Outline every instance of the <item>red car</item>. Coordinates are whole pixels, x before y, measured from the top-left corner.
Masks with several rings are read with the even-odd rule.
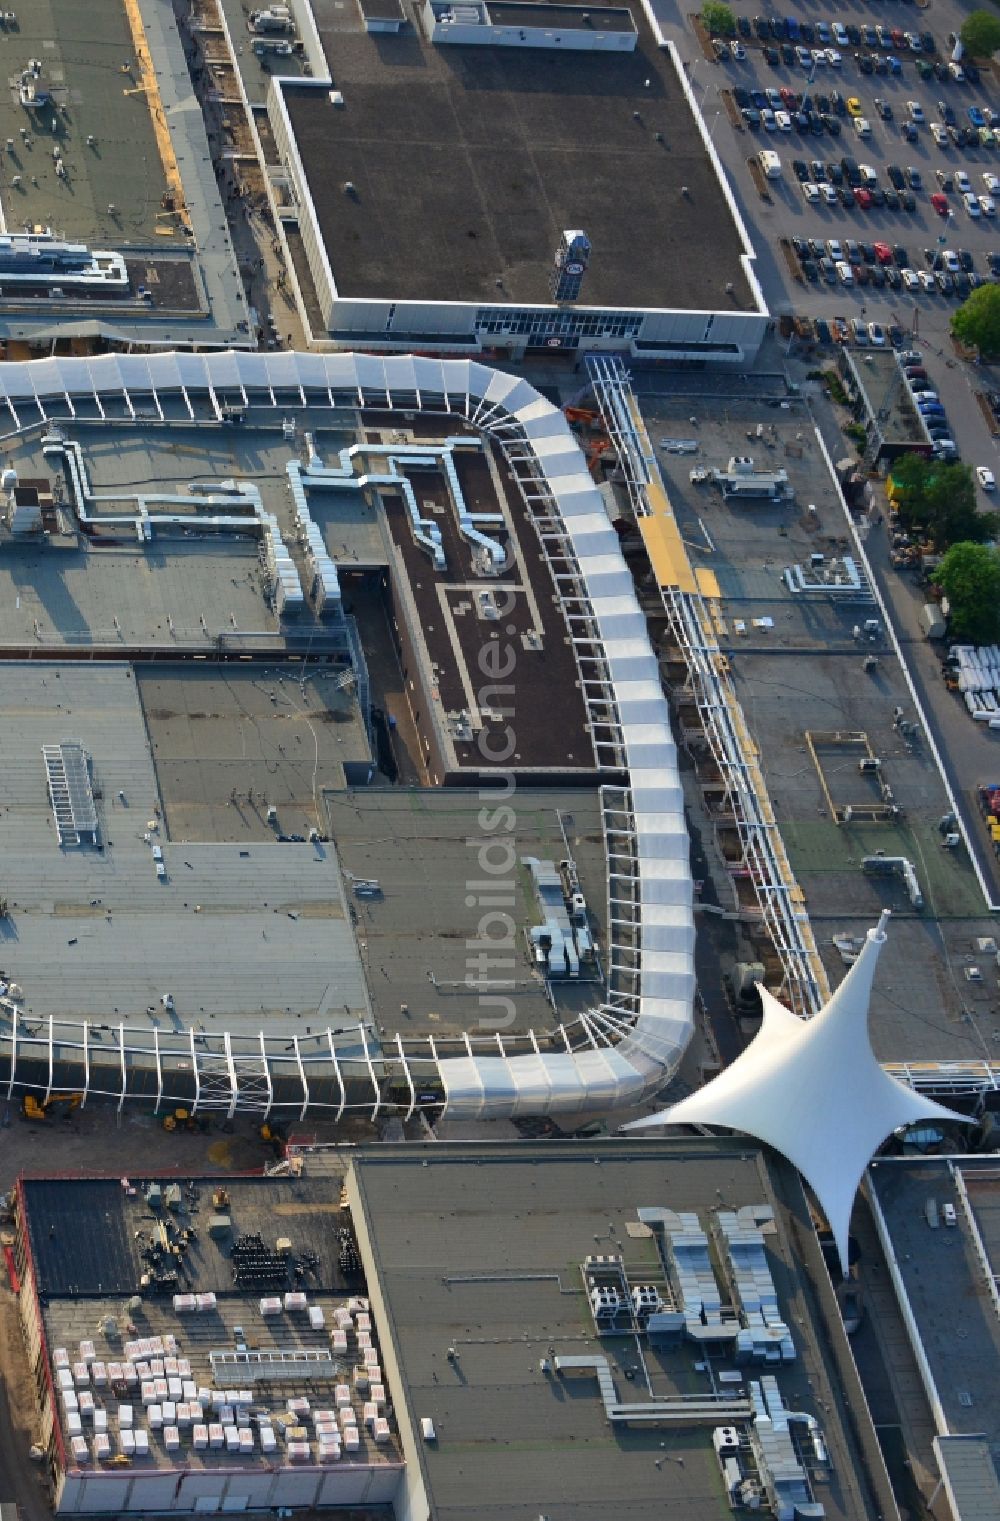
[[[942,217],[946,217],[949,212],[949,204],[946,196],[940,192],[933,194],[930,198],[931,204],[937,213]]]
[[[883,242],[876,242],[874,245],[875,256],[879,264],[884,265],[888,265],[893,262],[893,256],[891,247],[887,244]]]
[[[872,197],[870,191],[864,187],[856,187],[853,192],[856,204],[862,209],[868,210],[872,204]]]

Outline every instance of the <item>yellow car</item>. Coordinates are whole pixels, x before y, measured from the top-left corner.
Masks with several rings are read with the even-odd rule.
[[[849,115],[854,118],[860,118],[863,114],[863,109],[861,100],[857,97],[849,97],[846,102],[846,108]]]

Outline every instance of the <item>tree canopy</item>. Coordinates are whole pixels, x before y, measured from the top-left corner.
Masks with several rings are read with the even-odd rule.
[[[1000,48],[1000,18],[985,10],[978,10],[970,13],[961,27],[960,36],[963,47],[972,57],[988,58]]]
[[[949,600],[951,632],[957,639],[977,644],[991,644],[1000,639],[1000,552],[995,547],[969,542],[957,542],[949,549],[935,572],[935,580]]]
[[[1000,287],[993,285],[983,285],[974,290],[953,315],[952,330],[962,342],[978,348],[981,354],[988,357],[1000,354]]]
[[[707,0],[701,11],[701,18],[710,35],[714,37],[734,37],[736,33],[736,23],[734,14],[729,5],[723,3],[719,0]]]
[[[959,542],[982,543],[996,536],[998,525],[996,513],[983,513],[978,510],[976,490],[971,468],[963,463],[929,460],[915,454],[908,454],[895,461],[892,467],[893,482],[900,490],[897,512],[902,525],[927,537],[940,552]]]

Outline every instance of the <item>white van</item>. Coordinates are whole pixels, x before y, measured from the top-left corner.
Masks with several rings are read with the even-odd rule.
[[[758,155],[759,164],[765,177],[769,179],[781,177],[781,161],[779,155],[772,150],[762,149]]]

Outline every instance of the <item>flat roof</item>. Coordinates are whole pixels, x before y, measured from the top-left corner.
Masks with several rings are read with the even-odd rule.
[[[189,1377],[201,1390],[218,1388],[209,1353],[232,1350],[241,1338],[251,1351],[330,1353],[335,1311],[365,1290],[360,1274],[345,1275],[340,1266],[338,1230],[351,1228],[350,1215],[339,1207],[340,1182],[324,1177],[195,1179],[180,1181],[180,1207],[150,1209],[143,1189],[154,1180],[165,1190],[179,1179],[130,1179],[136,1190],[129,1194],[118,1179],[24,1180],[26,1223],[50,1357],[61,1347],[77,1362],[81,1341],[93,1342],[98,1362],[124,1362],[128,1340],[174,1336],[178,1355],[190,1363]],[[149,1429],[151,1467],[213,1468],[261,1463],[256,1417],[266,1411],[276,1419],[285,1415],[287,1399],[306,1398],[314,1410],[334,1407],[335,1383],[349,1383],[362,1446],[348,1461],[364,1464],[399,1463],[398,1439],[377,1445],[364,1425],[364,1395],[353,1387],[353,1369],[361,1357],[353,1323],[346,1353],[334,1354],[327,1371],[303,1372],[272,1385],[253,1385],[253,1455],[192,1448],[190,1428],[181,1427],[180,1451],[165,1451],[162,1431]],[[180,1280],[169,1290],[142,1289],[141,1277],[152,1269],[151,1249],[161,1220],[173,1238],[191,1228],[195,1238],[179,1255],[160,1260],[177,1270]],[[275,1275],[252,1289],[234,1286],[234,1244],[255,1235],[272,1258]],[[87,1385],[107,1411],[116,1451],[119,1405],[132,1404],[135,1429],[148,1426],[139,1387],[114,1389],[109,1386]],[[282,1295],[289,1291],[305,1292],[309,1305],[323,1310],[325,1325],[313,1328],[306,1313],[261,1314],[260,1297]],[[172,1294],[215,1294],[215,1307],[200,1313],[176,1312]],[[121,1325],[124,1300],[140,1293],[143,1303],[127,1312],[136,1330],[109,1335],[101,1329],[108,1315]],[[208,1226],[216,1212],[229,1218],[230,1228],[215,1235]],[[279,1236],[291,1242],[287,1253],[273,1263]],[[286,1462],[281,1441],[272,1462]],[[214,1196],[221,1187],[228,1201],[216,1206]],[[373,1321],[373,1345],[379,1346],[378,1323]]]
[[[356,1021],[368,1010],[364,978],[333,848],[278,842],[265,826],[229,842],[192,838],[164,806],[136,682],[127,664],[54,665],[0,662],[0,708],[9,718],[0,728],[0,801],[7,821],[5,894],[15,932],[3,945],[3,975],[23,988],[21,1023],[28,1028],[47,1014],[94,1021],[90,1037],[95,1055],[115,1042],[112,1023],[161,1025],[166,1030],[230,1028],[253,1033],[262,1028],[304,1035],[311,1021],[337,1024],[350,1008]],[[42,745],[78,738],[90,757],[98,810],[100,848],[59,849],[46,792]],[[208,806],[213,756],[230,756],[230,775],[254,778],[254,740],[247,741],[248,770],[234,761],[243,750],[236,719],[231,730],[207,725],[201,761],[188,785]],[[276,796],[282,789],[283,761],[271,733],[262,745]],[[145,833],[157,817],[166,875],[158,878]],[[240,810],[253,816],[242,781],[240,807],[226,810],[237,820]],[[0,1008],[0,1030],[9,1034],[10,1012]],[[253,733],[254,712],[246,705],[242,722]],[[311,773],[314,748],[304,723]],[[295,741],[287,718],[285,724],[294,762]],[[170,1012],[160,1002],[167,991],[175,1002]]]
[[[118,1177],[28,1178],[23,1180],[27,1222],[39,1294],[57,1299],[69,1296],[129,1297],[138,1291],[139,1279],[148,1265],[141,1252],[153,1233],[154,1217],[141,1192],[149,1183],[182,1184],[183,1208],[180,1214],[163,1207],[161,1217],[196,1226],[201,1247],[184,1255],[184,1291],[234,1294],[231,1254],[232,1238],[257,1233],[271,1245],[278,1235],[293,1240],[286,1287],[294,1287],[292,1269],[299,1256],[315,1259],[305,1278],[305,1288],[328,1294],[358,1293],[357,1279],[347,1280],[339,1267],[337,1228],[350,1222],[339,1208],[340,1184],[326,1177],[278,1177],[232,1176],[190,1179],[132,1171],[129,1165],[142,1159],[135,1154],[122,1160],[140,1194],[130,1197]],[[230,1215],[233,1231],[218,1243],[209,1233],[213,1191],[224,1187],[230,1202],[221,1212]]]
[[[365,34],[361,22],[328,0],[313,6],[334,85],[344,96],[343,108],[331,105],[326,88],[281,85],[338,291],[347,298],[551,304],[550,271],[564,229],[581,228],[593,249],[580,304],[593,307],[757,310],[741,266],[742,243],[669,55],[657,47],[640,5],[631,7],[640,40],[635,52],[591,52],[431,45],[414,27],[390,36]]]
[[[44,455],[37,430],[9,442],[4,459],[24,479],[48,482],[62,508],[53,538],[5,535],[0,568],[0,649],[44,649],[55,657],[61,649],[75,647],[214,649],[224,640],[263,635],[281,653],[280,622],[266,594],[259,554],[260,540],[252,530],[214,535],[156,521],[158,512],[184,509],[171,503],[150,505],[153,537],[142,544],[127,521],[101,523],[98,534],[79,529],[65,466]],[[281,533],[304,575],[304,562],[295,537],[286,465],[299,456],[299,444],[284,440],[276,427],[208,428],[172,419],[169,429],[143,426],[144,418],[115,417],[113,409],[103,424],[84,415],[62,421],[65,436],[80,446],[95,498],[90,509],[97,519],[137,516],[140,498],[188,496],[195,482],[215,490],[236,476],[259,491],[264,510],[276,516]],[[375,511],[354,501],[340,503],[334,517],[320,496],[321,523],[336,561],[379,563],[386,555]],[[345,409],[338,428],[316,430],[321,448],[333,451],[354,442],[353,413]],[[300,621],[304,627],[314,622],[306,612]]]
[[[995,1453],[1000,1449],[1000,1409],[996,1397],[1000,1367],[1000,1323],[987,1279],[987,1263],[993,1276],[1000,1272],[1000,1168],[996,1158],[958,1157],[880,1158],[869,1167],[869,1183],[891,1245],[894,1285],[902,1287],[934,1386],[926,1390],[939,1434],[974,1436],[983,1434]],[[942,1223],[945,1204],[954,1206],[958,1223],[952,1228]],[[970,1206],[972,1225],[962,1197],[962,1183]]]
[[[406,1036],[426,1032],[438,1039],[453,1039],[474,1020],[477,1004],[482,1018],[511,1031],[547,1027],[597,1003],[603,988],[589,979],[553,981],[547,988],[533,964],[526,932],[543,919],[524,856],[560,862],[569,847],[577,867],[593,934],[603,953],[607,937],[607,870],[599,796],[596,789],[535,788],[518,782],[502,849],[492,849],[482,829],[483,808],[492,809],[488,798],[473,788],[354,788],[324,795],[325,814],[363,946],[373,1015],[378,1024]],[[514,943],[497,950],[493,965],[479,970],[477,949],[470,949],[487,906],[503,903],[515,927]],[[470,879],[482,883],[481,860],[490,868],[503,861],[508,841],[513,853],[509,871],[490,879],[492,886],[469,889]],[[382,893],[375,898],[353,893],[352,879],[379,881]],[[483,994],[509,995],[517,1012],[510,1023],[501,1003],[481,998]]]
[[[991,998],[991,959],[976,950],[976,940],[996,933],[966,851],[942,849],[939,822],[951,805],[926,737],[908,738],[892,724],[895,707],[915,718],[908,678],[888,638],[858,643],[853,628],[881,615],[875,601],[838,601],[832,596],[793,594],[782,577],[786,567],[855,554],[850,524],[805,402],[780,390],[712,403],[680,385],[674,394],[640,396],[640,404],[686,551],[697,573],[712,573],[721,596],[712,602],[714,626],[746,724],[759,753],[768,795],[792,871],[803,892],[818,950],[831,986],[839,984],[847,967],[837,941],[858,942],[887,906],[894,913],[871,999],[871,1037],[876,1054],[882,1062],[976,1060],[994,1048],[1000,1022]],[[835,822],[805,739],[806,731],[865,733],[901,814],[892,822]],[[727,501],[711,483],[691,481],[691,468],[724,469],[730,456],[751,454],[757,469],[786,469],[795,501]],[[817,751],[834,804],[881,800],[881,788],[857,770],[862,750],[828,748],[820,741]],[[720,811],[714,828],[732,865],[708,866],[722,903],[736,896],[752,913],[757,905],[752,883],[733,868],[740,852],[728,849],[726,815]],[[913,909],[899,878],[864,875],[861,860],[879,851],[913,860],[926,906]],[[770,986],[778,991],[784,976],[772,947],[753,937]],[[962,709],[952,740],[956,749],[975,740],[988,743]],[[943,968],[976,962],[981,981],[949,977]],[[691,438],[698,442],[695,454],[671,454],[669,440]],[[683,667],[671,657],[667,679],[680,686]],[[681,723],[701,723],[694,709],[681,708]],[[879,662],[872,674],[861,669],[869,651]]]
[[[794,1329],[796,1361],[741,1369],[745,1379],[775,1373],[787,1408],[815,1412],[830,1453],[830,1477],[814,1486],[829,1521],[863,1521],[876,1512],[852,1433],[869,1425],[861,1399],[847,1411],[843,1386],[831,1367],[830,1341],[844,1337],[799,1183],[785,1164],[769,1162],[753,1142],[676,1139],[639,1145],[619,1141],[522,1143],[514,1146],[390,1145],[357,1153],[347,1181],[360,1248],[393,1351],[384,1358],[398,1384],[411,1428],[430,1417],[437,1441],[416,1444],[428,1503],[440,1521],[535,1521],[540,1514],[589,1521],[612,1513],[626,1521],[655,1521],[674,1511],[693,1521],[722,1521],[729,1511],[710,1426],[609,1426],[595,1379],[557,1377],[539,1364],[560,1357],[607,1356],[619,1401],[637,1403],[716,1387],[697,1366],[705,1350],[688,1342],[660,1351],[633,1336],[597,1337],[581,1272],[589,1255],[621,1255],[631,1280],[665,1284],[657,1240],[636,1214],[644,1206],[695,1212],[707,1232],[713,1209],[759,1203],[774,1206],[776,1228],[766,1236],[766,1254],[783,1316]],[[714,1374],[731,1368],[732,1353],[709,1354]]]
[[[877,348],[852,350],[845,348],[843,352],[864,393],[872,417],[876,419],[879,432],[886,446],[920,443],[929,446],[926,430],[914,402],[895,351]]]
[[[404,21],[407,17],[401,0],[356,0],[361,11],[365,18]]]
[[[78,6],[71,0],[34,0],[19,11],[17,29],[4,34],[9,74],[19,74],[34,57],[43,63],[38,84],[50,93],[55,106],[29,110],[20,104],[16,90],[4,90],[0,99],[0,139],[15,138],[15,153],[5,155],[10,172],[22,174],[21,185],[13,189],[8,172],[0,196],[9,232],[29,223],[49,226],[72,241],[113,248],[129,243],[156,241],[161,197],[168,188],[124,0],[92,0],[85,29],[80,27]],[[67,178],[58,178],[51,149],[58,143]],[[28,128],[30,145],[19,136],[21,127]]]
[[[479,521],[479,529],[507,554],[499,572],[485,576],[473,564],[477,546],[463,533],[445,470],[398,466],[408,477],[422,517],[438,528],[447,569],[435,571],[424,547],[417,543],[409,510],[398,491],[381,493],[388,531],[398,555],[391,570],[403,569],[403,602],[414,613],[412,630],[434,698],[433,717],[455,767],[473,772],[508,769],[531,772],[595,772],[599,766],[566,611],[547,556],[520,492],[506,489],[506,466],[485,438],[480,449],[456,449],[451,458],[467,513],[502,519],[502,527]],[[455,725],[460,713],[472,721],[467,738]]]
[[[955,1521],[993,1521],[1000,1512],[1000,1483],[989,1443],[984,1437],[939,1436],[934,1439],[934,1447]]]
[[[29,339],[71,332],[81,316],[89,326],[84,336],[124,336],[133,341],[190,343],[196,327],[198,342],[248,344],[248,309],[208,147],[206,129],[172,11],[143,0],[93,0],[84,30],[74,0],[34,0],[18,12],[18,27],[5,33],[9,75],[15,79],[34,57],[43,63],[39,82],[54,104],[27,111],[14,88],[4,91],[0,103],[0,141],[14,138],[14,154],[6,154],[0,208],[7,232],[35,225],[92,248],[126,252],[130,292],[120,300],[72,292],[62,301],[25,299],[8,287],[0,304],[0,337]],[[129,10],[140,22],[156,68],[155,99],[143,71]],[[188,240],[178,220],[163,215],[163,196],[178,196],[179,182],[194,236]],[[57,145],[67,172],[58,177],[52,150]],[[153,122],[154,111],[165,132],[162,145]],[[137,298],[140,283],[151,291],[148,299]],[[17,188],[9,182],[13,173],[22,176]],[[165,161],[171,154],[177,171]]]
[[[629,6],[584,5],[572,2],[559,4],[530,3],[530,0],[485,0],[490,21],[495,25],[508,27],[521,26],[536,28],[622,32],[636,30]]]
[[[170,665],[158,663],[135,666],[135,680],[149,739],[166,834],[175,841],[280,844],[291,835],[306,836],[312,827],[327,833],[322,797],[325,791],[341,792],[353,762],[363,774],[370,760],[367,734],[355,691],[340,689],[341,667],[316,664],[303,670],[296,664],[268,666]],[[273,807],[277,818],[268,823],[268,810]]]

